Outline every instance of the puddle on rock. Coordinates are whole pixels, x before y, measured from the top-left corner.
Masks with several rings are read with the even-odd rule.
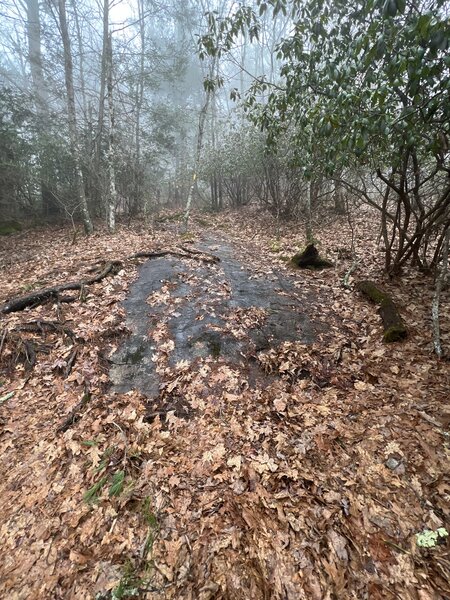
[[[149,260],[140,267],[138,278],[131,286],[124,306],[131,335],[112,357],[114,363],[110,375],[115,391],[122,392],[137,389],[149,397],[158,397],[160,384],[154,361],[157,343],[151,336],[153,328],[160,322],[166,322],[175,346],[170,355],[169,364],[173,366],[179,361],[190,361],[206,357],[234,364],[244,364],[246,355],[271,347],[275,347],[284,341],[300,341],[310,344],[314,338],[313,327],[307,315],[301,311],[300,302],[292,298],[288,293],[298,294],[291,282],[280,274],[270,273],[267,279],[258,278],[246,267],[234,257],[232,245],[212,239],[196,247],[201,250],[218,255],[222,262],[216,264],[209,264],[168,257]],[[263,309],[267,316],[258,327],[245,331],[245,335],[236,336],[229,317],[232,312],[254,308]],[[152,307],[146,302],[150,295],[161,290],[164,285],[170,290],[170,302],[175,302],[175,310],[163,302]]]

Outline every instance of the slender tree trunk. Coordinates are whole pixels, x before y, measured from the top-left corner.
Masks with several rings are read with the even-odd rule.
[[[49,120],[48,103],[49,99],[42,66],[40,12],[38,0],[26,0],[27,16],[27,29],[28,51],[35,107],[39,122],[40,128],[38,132],[39,144],[38,154],[40,169],[40,183],[42,203],[42,208],[44,215],[55,214],[59,213],[59,207],[55,200],[54,196],[49,187],[46,175],[46,165],[45,136],[42,132],[47,130]]]
[[[75,184],[76,190],[85,230],[88,235],[93,232],[93,227],[86,199],[81,166],[81,158],[78,138],[74,88],[73,75],[73,66],[70,40],[67,23],[65,0],[58,0],[58,6],[59,20],[64,52],[64,65],[67,102],[68,120],[71,149],[73,157],[75,169]]]
[[[139,74],[136,88],[135,109],[136,113],[135,126],[135,154],[134,177],[134,186],[132,208],[132,214],[137,214],[142,193],[142,176],[141,153],[141,115],[144,96],[144,80],[145,58],[145,47],[146,43],[145,30],[144,9],[143,0],[138,0],[137,4],[138,10],[139,25],[140,45],[140,57]]]
[[[184,218],[184,224],[187,232],[192,203],[193,193],[197,182],[198,172],[200,165],[201,154],[203,146],[203,141],[206,118],[212,94],[212,90],[210,86],[207,87],[205,95],[205,101],[200,111],[199,118],[197,140],[193,173],[186,204]],[[211,62],[209,70],[209,79],[211,79],[215,72],[216,62],[216,58],[214,57]]]
[[[341,181],[341,173],[338,173],[335,182],[334,201],[334,205],[336,214],[341,215],[345,214],[346,206],[344,198],[342,182]]]
[[[314,193],[314,183],[312,180],[307,182],[306,208],[305,232],[307,244],[313,243],[314,240],[312,224],[312,208]]]
[[[108,229],[112,234],[115,230],[115,216],[117,201],[116,181],[115,170],[115,148],[114,144],[115,124],[113,93],[113,79],[112,72],[113,68],[112,45],[112,34],[109,34],[108,40],[107,83],[108,106],[109,116],[109,133],[108,156],[109,193],[107,204],[107,221]]]
[[[440,329],[440,318],[439,314],[440,306],[441,294],[446,285],[448,274],[448,265],[450,236],[450,227],[448,227],[444,238],[442,254],[442,263],[440,271],[437,276],[436,281],[435,292],[432,303],[432,312],[433,334],[434,349],[436,354],[439,358],[442,358],[443,354]]]
[[[96,204],[103,211],[104,202],[107,202],[108,191],[106,188],[104,179],[101,175],[103,172],[102,165],[105,136],[105,109],[106,97],[107,61],[109,26],[109,8],[110,0],[103,0],[102,17],[102,44],[100,74],[100,86],[98,102],[97,124],[93,142],[93,167],[91,170],[91,186]]]
[[[99,167],[101,160],[101,153],[102,139],[104,127],[105,100],[106,92],[107,66],[108,56],[107,58],[108,48],[109,22],[109,0],[103,0],[103,17],[102,52],[101,61],[100,84],[97,131],[96,138],[96,166]]]
[[[47,113],[48,94],[43,73],[41,49],[41,36],[40,15],[39,4],[38,0],[26,0],[27,14],[27,32],[30,67],[35,97],[35,102],[39,113]]]
[[[84,69],[84,49],[81,29],[76,0],[71,0],[71,3],[75,21],[76,34],[79,58],[78,62],[79,64],[79,71],[80,89],[82,101],[83,113],[83,119],[87,122],[88,110],[88,106],[86,92],[86,87]]]

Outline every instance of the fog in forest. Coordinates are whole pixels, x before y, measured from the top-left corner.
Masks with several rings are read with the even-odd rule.
[[[450,326],[450,0],[0,0],[0,598],[127,600],[449,600],[449,507],[448,458]]]

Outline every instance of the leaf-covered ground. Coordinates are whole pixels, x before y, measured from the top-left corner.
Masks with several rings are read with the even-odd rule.
[[[136,251],[174,248],[182,240],[175,222],[169,220],[155,228],[121,226],[114,237],[102,232],[73,244],[69,229],[32,230],[0,239],[1,301],[42,287],[88,276],[110,258],[125,261],[119,273],[81,291],[73,303],[51,303],[2,317],[0,339],[2,374],[0,392],[0,598],[39,598],[264,599],[273,598],[314,600],[395,598],[425,600],[450,598],[448,537],[438,536],[432,549],[418,547],[416,533],[449,529],[448,420],[449,362],[437,360],[432,352],[430,309],[432,290],[429,279],[411,272],[395,282],[382,279],[382,255],[376,244],[377,232],[364,217],[355,221],[359,262],[354,278],[373,278],[392,293],[411,332],[406,342],[383,345],[381,323],[375,307],[341,283],[351,263],[349,225],[345,219],[324,224],[316,233],[323,255],[335,260],[336,268],[320,272],[292,271],[284,260],[304,244],[298,224],[278,228],[270,218],[249,212],[193,219],[193,248],[205,232],[234,245],[236,257],[260,279],[279,271],[290,278],[306,313],[317,326],[318,336],[312,345],[289,341],[248,356],[260,373],[251,377],[242,363],[211,355],[173,364],[169,359],[175,345],[163,316],[149,333],[162,386],[159,400],[167,409],[158,412],[139,392],[113,393],[109,380],[110,359],[127,335],[122,303],[142,261],[125,259]],[[265,319],[261,310],[250,309],[230,313],[226,333],[245,337]],[[214,293],[225,294],[220,263],[211,267],[211,279],[204,287],[205,305]],[[167,316],[177,308],[169,285],[159,297],[149,298],[149,306],[167,306]],[[443,299],[442,330],[444,347],[450,348],[448,296]],[[195,258],[181,258],[194,279],[200,262]],[[42,325],[43,321],[64,324],[56,327]],[[178,411],[180,401],[189,411]]]

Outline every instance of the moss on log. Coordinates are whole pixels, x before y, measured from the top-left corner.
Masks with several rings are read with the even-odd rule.
[[[375,303],[379,305],[379,313],[382,319],[384,328],[383,340],[388,343],[402,340],[406,338],[408,333],[405,325],[390,295],[376,286],[376,284],[368,280],[359,281],[356,286],[358,290]]]
[[[293,265],[299,268],[320,269],[333,267],[333,263],[327,260],[320,257],[318,251],[314,245],[315,244],[309,244],[304,251],[293,256],[290,261]]]

